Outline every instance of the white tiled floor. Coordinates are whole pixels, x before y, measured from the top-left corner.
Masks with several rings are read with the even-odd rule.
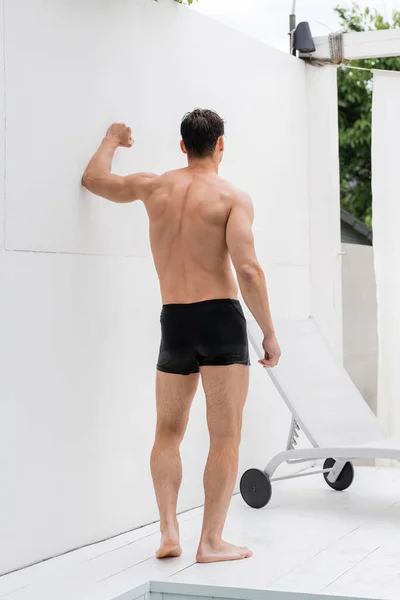
[[[180,516],[184,553],[181,558],[158,561],[153,557],[158,541],[158,525],[152,525],[0,578],[0,598],[13,600],[109,600],[117,595],[151,579],[236,587],[304,592],[394,600],[400,600],[400,469],[356,468],[356,480],[347,492],[337,493],[328,488],[320,475],[275,484],[271,504],[259,512],[246,507],[239,495],[234,498],[228,520],[225,536],[227,540],[250,546],[256,552],[253,558],[242,562],[201,565],[195,563],[195,551],[201,525],[202,509],[197,509]]]

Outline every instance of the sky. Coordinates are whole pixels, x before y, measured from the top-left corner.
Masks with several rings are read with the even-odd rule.
[[[288,49],[288,16],[292,9],[292,0],[198,0],[193,9],[209,15],[231,26],[263,40],[269,44],[285,51]],[[297,22],[304,20],[310,23],[313,36],[322,36],[339,29],[339,24],[333,9],[338,5],[342,7],[350,7],[353,2],[346,0],[297,0]],[[369,6],[390,17],[391,11],[395,9],[400,10],[400,0],[359,0],[358,5],[363,6]]]

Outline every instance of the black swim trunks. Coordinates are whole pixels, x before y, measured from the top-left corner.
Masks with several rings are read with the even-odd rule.
[[[247,334],[246,320],[239,301],[231,299],[218,299],[186,304],[167,304],[163,306],[161,317],[162,338],[157,366],[158,370],[168,373],[186,375],[199,372],[201,366],[212,366],[236,364],[250,365]]]

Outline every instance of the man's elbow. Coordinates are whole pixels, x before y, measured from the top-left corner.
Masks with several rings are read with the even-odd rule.
[[[82,177],[81,182],[81,184],[82,186],[90,191],[94,184],[94,180],[93,177],[89,176],[91,175],[85,171],[85,172]]]
[[[103,178],[98,176],[94,176],[89,172],[85,172],[82,177],[81,183],[83,187],[92,193],[97,195],[101,195],[105,188],[104,186],[104,182]]]
[[[237,274],[239,282],[250,285],[256,283],[265,279],[263,270],[258,262],[252,263],[247,263],[240,266],[237,270]]]

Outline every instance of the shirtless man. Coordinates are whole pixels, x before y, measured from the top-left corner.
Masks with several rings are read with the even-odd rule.
[[[252,232],[253,208],[250,196],[217,175],[224,150],[224,122],[214,111],[197,109],[184,117],[181,126],[181,149],[188,157],[188,167],[163,174],[141,173],[123,176],[111,173],[113,157],[117,147],[132,147],[131,130],[123,124],[112,124],[84,174],[82,182],[89,191],[119,204],[142,199],[149,217],[151,247],[159,279],[163,306],[161,318],[162,337],[156,377],[157,417],[156,436],[151,458],[151,468],[160,515],[161,545],[157,553],[158,558],[181,556],[181,551],[176,513],[178,494],[182,477],[180,447],[187,425],[191,404],[201,377],[206,398],[210,448],[204,476],[205,502],[203,527],[197,554],[197,562],[210,562],[248,558],[253,554],[248,548],[234,546],[223,541],[222,534],[237,475],[243,410],[248,390],[249,374],[249,357],[245,318],[238,298],[238,288],[230,266],[232,260],[243,299],[264,333],[263,348],[266,356],[259,362],[265,367],[273,367],[278,363],[280,352],[271,318],[264,273],[256,257]]]

